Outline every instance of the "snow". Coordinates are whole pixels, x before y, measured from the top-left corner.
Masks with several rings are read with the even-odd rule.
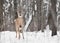
[[[1,43],[60,43],[60,32],[56,32],[59,34],[55,36],[51,36],[51,31],[49,29],[48,33],[46,29],[45,32],[40,32],[42,31],[36,32],[24,32],[24,38],[23,40],[22,35],[21,33],[21,37],[22,38],[18,39],[14,36],[16,36],[16,34],[17,33],[8,31],[0,32],[1,35],[0,42]]]
[[[31,32],[24,32],[24,40],[22,37],[22,32],[21,34],[21,38],[19,39],[16,38],[16,32],[6,31],[0,32],[0,43],[60,43],[60,31],[57,32],[57,35],[53,36],[51,36],[51,30],[49,30],[49,25],[46,26],[47,29],[43,32],[40,31],[36,32],[37,31]]]

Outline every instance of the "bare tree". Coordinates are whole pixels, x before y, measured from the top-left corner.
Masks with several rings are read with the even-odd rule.
[[[41,30],[41,0],[36,0],[37,4],[37,9],[38,21],[38,30]]]
[[[4,30],[3,29],[2,27],[3,23],[3,0],[0,0],[0,31]],[[1,32],[0,34],[0,41],[1,39]]]
[[[3,23],[3,0],[0,0],[0,31],[1,31]]]
[[[33,14],[34,12],[33,17],[33,21],[34,27],[34,31],[38,31],[38,19],[37,8],[37,1],[35,0],[33,0]]]
[[[45,16],[43,6],[44,2],[43,4],[43,0],[36,0],[37,2],[37,11],[38,23],[38,30],[42,30],[42,32],[44,32],[45,24]]]
[[[4,12],[3,17],[3,25],[4,31],[11,31],[15,30],[14,27],[14,23],[13,22],[15,17],[14,14],[15,13],[14,6],[17,4],[14,4],[14,0],[4,0],[3,9],[4,7],[4,10],[3,14]]]
[[[51,6],[50,4],[49,9],[48,20],[49,26],[52,31],[52,36],[57,35],[57,17],[56,6],[57,0],[51,0]]]

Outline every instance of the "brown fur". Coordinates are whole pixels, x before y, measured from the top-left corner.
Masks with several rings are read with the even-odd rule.
[[[20,38],[20,34],[22,30],[22,35],[24,39],[23,32],[23,17],[21,16],[19,17],[16,19],[15,18],[15,22],[16,32],[16,38]]]

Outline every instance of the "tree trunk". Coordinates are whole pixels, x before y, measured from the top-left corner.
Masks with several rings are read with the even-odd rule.
[[[37,11],[38,23],[38,30],[41,30],[41,0],[36,0],[37,2]]]
[[[52,36],[57,35],[57,17],[56,8],[56,4],[57,0],[51,0],[51,6],[48,7],[50,7],[48,19],[49,26],[52,31]]]
[[[3,23],[3,0],[0,0],[0,31],[1,31]]]
[[[45,18],[43,7],[43,0],[36,0],[37,2],[37,13],[38,17],[37,15],[38,19],[38,30],[42,30],[43,33],[44,31],[45,26],[44,22],[45,24],[44,16]]]

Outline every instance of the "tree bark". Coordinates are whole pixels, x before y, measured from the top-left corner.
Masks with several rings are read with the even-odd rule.
[[[50,7],[49,10],[50,8],[49,12],[48,19],[49,26],[52,31],[52,36],[57,35],[57,18],[56,7],[57,0],[51,0],[51,6],[48,7]]]
[[[0,0],[0,31],[1,31],[3,23],[3,0]]]
[[[41,30],[41,0],[36,0],[37,4],[37,11],[38,23],[38,30]]]

